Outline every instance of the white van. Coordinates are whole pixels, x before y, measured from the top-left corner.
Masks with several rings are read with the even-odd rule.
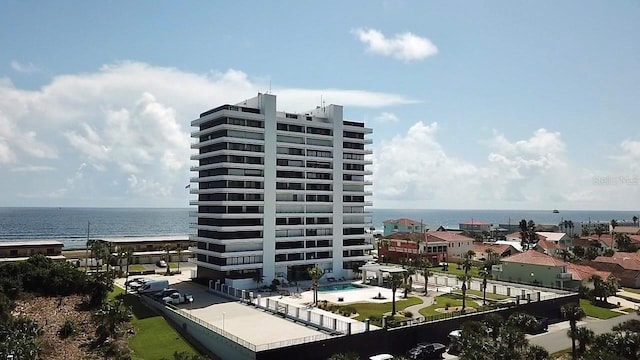
[[[168,280],[153,280],[146,283],[139,288],[138,288],[137,292],[140,294],[147,293],[156,293],[161,291],[169,287],[169,283]]]
[[[380,354],[376,355],[369,357],[370,360],[392,360],[393,358],[393,356],[389,354]]]

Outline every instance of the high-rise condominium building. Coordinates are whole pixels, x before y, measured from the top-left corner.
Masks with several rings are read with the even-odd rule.
[[[191,192],[199,197],[190,203],[197,206],[196,234],[191,237],[198,244],[195,248],[198,278],[225,279],[228,285],[238,288],[256,287],[254,280],[261,277],[266,285],[274,279],[293,281],[308,279],[307,269],[315,264],[322,267],[327,278],[350,278],[354,269],[371,258],[372,236],[367,230],[371,227],[371,214],[367,211],[370,182],[364,178],[372,173],[364,168],[372,163],[364,157],[372,152],[366,146],[372,142],[366,137],[373,132],[361,122],[343,121],[343,107],[336,105],[323,106],[305,113],[287,113],[276,110],[276,95],[258,94],[258,96],[235,105],[223,105],[203,113],[190,124],[197,129],[191,136],[197,140],[191,147],[198,151],[190,159],[197,161]]]

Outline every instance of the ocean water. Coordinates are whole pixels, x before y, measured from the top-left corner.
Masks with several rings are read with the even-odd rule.
[[[0,241],[40,239],[52,239],[64,242],[65,248],[81,248],[85,246],[89,224],[89,234],[91,238],[128,236],[183,235],[189,234],[189,211],[194,209],[183,208],[179,209],[147,208],[142,209],[126,208],[0,208]]]
[[[178,235],[186,235],[194,232],[188,225],[195,219],[190,219],[189,212],[196,208],[177,208],[173,209],[151,208],[136,209],[132,208],[0,208],[0,241],[42,239],[55,239],[63,242],[66,248],[81,248],[85,245],[87,236],[87,224],[90,223],[89,234],[90,238],[130,236]],[[460,222],[473,220],[496,224],[516,224],[522,219],[532,220],[539,224],[557,224],[563,220],[570,220],[575,223],[593,221],[609,221],[613,219],[620,221],[630,221],[635,216],[640,216],[640,212],[622,211],[569,211],[561,210],[557,214],[549,210],[453,210],[379,209],[373,208],[371,212],[374,227],[380,229],[384,220],[402,218],[408,218],[428,224],[444,225],[449,228],[456,228]]]

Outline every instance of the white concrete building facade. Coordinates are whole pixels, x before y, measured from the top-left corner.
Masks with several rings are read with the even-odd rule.
[[[364,230],[371,228],[371,215],[366,208],[372,205],[365,199],[371,195],[368,186],[372,184],[364,178],[372,173],[364,168],[372,162],[364,157],[372,152],[367,147],[372,141],[366,137],[373,132],[362,123],[343,120],[343,106],[328,105],[300,114],[276,111],[276,96],[268,94],[259,95],[235,105],[223,105],[204,113],[190,124],[197,129],[191,135],[197,140],[191,147],[198,152],[190,158],[198,163],[191,169],[198,174],[191,179],[191,192],[199,197],[190,203],[198,208],[193,215],[197,217],[196,232],[191,238],[198,244],[194,248],[199,278],[224,279],[229,285],[239,288],[255,287],[254,279],[262,275],[265,285],[276,279],[293,281],[305,279],[309,266],[318,265],[332,278],[351,277],[354,270],[369,260],[373,237]]]

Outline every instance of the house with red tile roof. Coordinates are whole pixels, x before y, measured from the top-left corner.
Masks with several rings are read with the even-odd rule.
[[[640,235],[640,227],[632,226],[616,226],[613,230],[614,233],[624,234],[631,235]]]
[[[444,241],[448,244],[447,251],[447,259],[461,258],[472,249],[474,239],[463,235],[461,233],[448,231],[431,231],[426,233],[426,238],[430,241]]]
[[[562,250],[566,249],[565,247],[557,243],[542,239],[543,240],[539,240],[537,244],[535,245],[534,249],[545,254],[553,256],[559,256]]]
[[[396,233],[416,232],[437,231],[445,231],[444,227],[440,225],[429,224],[423,223],[424,222],[405,218],[401,218],[399,219],[392,219],[383,221],[384,230],[383,231],[383,236],[387,236]]]
[[[489,252],[492,252],[497,259],[498,259],[515,254],[519,252],[515,247],[509,244],[505,244],[483,243],[481,244],[475,243],[472,245],[472,249],[475,253],[475,260],[483,261],[489,258]]]
[[[594,275],[598,276],[605,281],[614,276],[610,271],[604,271],[598,270],[590,266],[572,263],[567,263],[567,271],[572,274],[572,281],[577,283],[573,287],[581,285],[591,289],[593,288],[593,284],[590,280]]]
[[[600,256],[587,264],[601,271],[609,271],[617,278],[618,278],[621,285],[634,288],[640,288],[640,254],[635,253],[615,252],[612,257]]]
[[[381,243],[389,246],[380,246],[379,251],[379,256],[383,262],[400,262],[401,259],[409,260],[410,259],[414,260],[420,258],[428,260],[432,265],[436,265],[441,262],[445,262],[447,258],[447,251],[449,243],[434,237],[429,237],[427,233],[415,232],[407,232],[403,233],[396,233],[386,236],[381,239]]]
[[[536,234],[539,240],[544,240],[566,247],[571,245],[571,239],[566,233],[560,232],[545,232],[537,231]]]
[[[521,283],[526,283],[557,288],[566,288],[571,285],[572,275],[567,270],[567,263],[558,258],[545,254],[535,250],[530,250],[501,259],[501,265],[497,266],[492,269],[492,273],[495,279],[505,281]]]

